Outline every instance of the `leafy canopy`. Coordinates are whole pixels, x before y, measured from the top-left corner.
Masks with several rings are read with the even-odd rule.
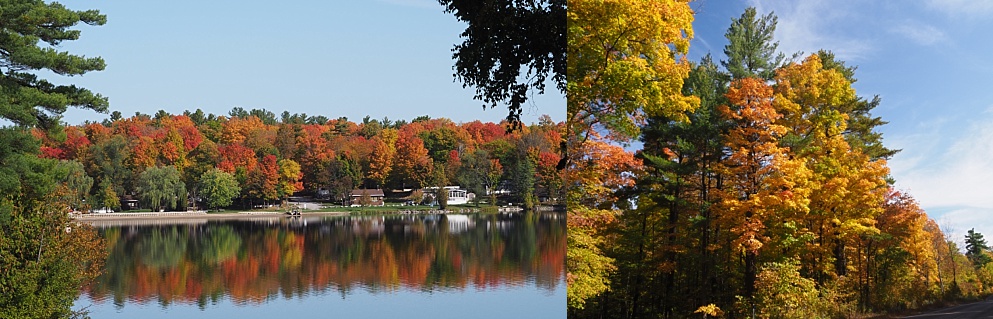
[[[583,135],[602,127],[612,139],[625,142],[639,134],[638,126],[644,122],[644,115],[668,115],[678,120],[686,120],[684,112],[695,110],[699,103],[698,97],[682,95],[683,80],[688,76],[690,65],[682,56],[688,52],[689,41],[692,37],[692,11],[685,1],[632,1],[628,0],[594,1],[570,1],[568,16],[568,93],[567,114],[573,135]]]

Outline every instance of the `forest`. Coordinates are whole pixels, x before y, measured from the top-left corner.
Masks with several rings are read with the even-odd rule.
[[[574,1],[568,2],[568,138],[568,310],[570,318],[846,318],[905,311],[990,295],[993,282],[990,252],[981,234],[970,231],[965,248],[957,245],[961,238],[948,238],[909,193],[896,189],[886,161],[900,151],[886,147],[878,128],[887,122],[870,114],[882,99],[855,94],[856,68],[840,60],[829,50],[788,56],[777,51],[778,42],[773,41],[777,19],[774,14],[761,15],[752,7],[730,21],[723,60],[708,55],[695,62],[686,57],[692,33],[693,12],[687,1]]]
[[[67,171],[70,189],[63,200],[81,211],[87,207],[120,209],[126,201],[137,201],[143,209],[185,210],[189,207],[216,209],[230,206],[249,208],[264,204],[276,204],[295,194],[309,195],[337,204],[345,203],[352,189],[382,189],[410,197],[418,196],[417,188],[458,185],[476,194],[479,200],[496,204],[495,190],[506,190],[510,194],[505,200],[531,208],[538,204],[558,205],[564,193],[562,174],[555,168],[560,160],[563,123],[554,123],[547,114],[536,123],[508,133],[508,124],[475,121],[458,124],[448,119],[422,116],[409,121],[365,118],[358,124],[343,117],[335,119],[284,112],[278,117],[268,110],[246,110],[236,107],[226,115],[205,114],[200,110],[174,115],[161,111],[152,116],[138,113],[125,119],[116,111],[105,121],[64,126],[56,135],[36,128],[32,133],[41,141],[40,156],[60,160],[59,166]]]

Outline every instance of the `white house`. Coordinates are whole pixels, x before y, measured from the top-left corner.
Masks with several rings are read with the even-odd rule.
[[[461,189],[459,186],[445,186],[443,189],[448,192],[448,198],[447,205],[453,205],[466,204],[475,197],[475,194],[470,193],[466,190]],[[432,193],[437,194],[439,187],[425,187],[424,189],[425,193]]]

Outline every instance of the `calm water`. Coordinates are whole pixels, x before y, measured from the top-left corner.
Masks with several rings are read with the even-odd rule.
[[[92,318],[311,318],[316,317],[375,318],[565,318],[565,280],[566,230],[564,214],[532,214],[509,215],[461,215],[295,218],[287,217],[224,221],[188,220],[169,225],[127,224],[97,224],[110,250],[104,274],[81,295],[74,308],[88,307]]]

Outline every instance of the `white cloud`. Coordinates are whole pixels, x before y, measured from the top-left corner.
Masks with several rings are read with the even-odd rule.
[[[905,37],[918,44],[925,46],[929,46],[945,40],[946,36],[942,31],[930,25],[908,23],[891,28],[891,32],[896,33]]]
[[[841,26],[850,25],[855,19],[849,13],[858,12],[859,2],[818,0],[806,1],[774,1],[752,0],[751,5],[756,7],[757,11],[763,15],[773,11],[778,18],[775,39],[780,42],[779,51],[789,55],[802,51],[806,56],[821,49],[831,50],[840,60],[853,61],[863,60],[873,49],[870,41],[839,30]]]
[[[959,140],[944,148],[934,145],[943,141],[933,140],[939,135],[952,135],[947,132],[930,136],[919,136],[918,142],[921,146],[932,145],[932,147],[920,147],[913,145],[898,145],[908,154],[900,154],[892,160],[893,174],[899,185],[906,187],[927,207],[979,207],[993,209],[993,192],[988,187],[993,178],[993,121],[988,120],[986,124],[975,124],[965,132]]]
[[[977,208],[962,208],[947,212],[935,219],[941,229],[945,234],[946,240],[951,240],[957,243],[960,249],[964,251],[964,238],[968,231],[972,229],[976,232],[981,233],[988,242],[993,241],[993,210]]]
[[[966,231],[974,227],[979,232],[993,236],[993,190],[989,186],[993,178],[993,115],[988,111],[968,123],[956,125],[941,119],[922,125],[918,133],[898,139],[891,139],[892,146],[904,149],[892,159],[889,164],[898,189],[904,189],[916,198],[924,209],[944,227],[951,227],[949,238],[960,242]]]

